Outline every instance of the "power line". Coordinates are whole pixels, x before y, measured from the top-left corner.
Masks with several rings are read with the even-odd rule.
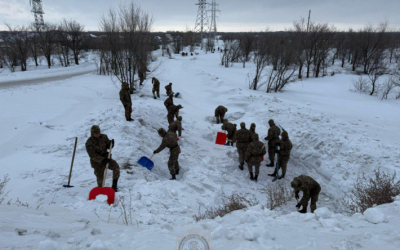
[[[212,34],[214,40],[215,40],[217,32],[217,25],[216,21],[217,17],[217,12],[221,12],[217,8],[218,5],[215,0],[212,0],[211,6],[211,10],[209,10],[211,13],[210,33],[209,38],[210,36],[210,39]]]
[[[194,30],[195,32],[199,32],[201,35],[201,48],[203,48],[203,33],[207,32],[209,29],[207,13],[207,4],[208,4],[206,0],[198,0],[198,2],[199,3],[195,4],[199,6]]]
[[[44,27],[44,21],[43,16],[44,12],[43,11],[42,0],[30,0],[30,4],[32,7],[31,13],[32,11],[34,14],[35,22],[35,26],[37,30],[39,30]]]

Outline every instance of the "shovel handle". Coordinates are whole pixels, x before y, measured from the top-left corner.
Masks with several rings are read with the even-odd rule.
[[[156,154],[152,153],[154,154],[149,158],[149,160],[153,159],[151,158]]]
[[[76,152],[77,142],[78,138],[76,136],[75,141],[75,142],[73,154],[71,165],[70,171],[69,175],[68,186],[70,186],[70,182],[72,174],[72,170],[74,161],[75,154]]]
[[[104,187],[107,174],[109,163],[107,163],[105,171],[103,180],[102,187]],[[112,149],[113,145],[112,142],[110,142],[110,147],[108,157],[109,160],[111,156],[111,154]]]

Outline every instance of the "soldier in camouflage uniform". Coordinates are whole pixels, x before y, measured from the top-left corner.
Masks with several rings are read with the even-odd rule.
[[[291,187],[294,189],[295,193],[295,198],[299,200],[299,192],[301,191],[303,192],[303,196],[302,198],[296,206],[297,208],[304,207],[298,212],[302,213],[306,213],[307,211],[308,202],[311,198],[311,204],[310,206],[312,214],[317,208],[316,203],[318,201],[318,197],[321,190],[321,187],[317,181],[310,177],[305,175],[301,175],[299,176],[294,178],[294,179],[291,183]]]
[[[255,133],[252,138],[252,142],[249,145],[246,152],[245,159],[247,163],[250,175],[250,179],[255,181],[257,182],[258,177],[259,173],[259,169],[262,161],[262,157],[266,154],[266,149],[264,143],[260,142],[258,134]],[[255,167],[255,176],[253,176],[253,164]]]
[[[129,90],[129,84],[125,82],[123,82],[122,85],[122,87],[119,93],[120,97],[120,99],[124,107],[125,111],[125,116],[127,121],[133,121],[133,119],[131,117],[132,109],[132,105],[131,96]]]
[[[169,83],[169,85],[165,86],[167,96],[170,96],[172,94],[173,96],[174,93],[172,91],[172,83]]]
[[[169,125],[169,131],[167,132],[172,132],[176,134],[178,131],[178,136],[181,137],[182,129],[182,125],[181,120],[182,122],[182,117],[180,116],[178,116],[177,120],[173,122]]]
[[[244,122],[240,123],[241,129],[237,130],[234,136],[233,142],[236,142],[236,145],[239,156],[239,160],[240,166],[239,164],[239,169],[243,170],[244,160],[246,153],[247,148],[252,139],[250,131],[246,129],[245,124]]]
[[[275,154],[276,148],[276,144],[279,140],[279,137],[281,132],[280,128],[275,125],[274,120],[270,119],[268,123],[269,123],[270,127],[268,131],[268,136],[264,138],[266,139],[264,140],[268,140],[268,153],[270,161],[270,164],[266,165],[269,167],[274,167]]]
[[[139,70],[138,73],[138,75],[140,79],[140,85],[144,85],[142,84],[146,78],[146,76],[147,72],[151,72],[147,69],[147,67],[143,65]]]
[[[167,116],[168,122],[170,125],[173,121],[174,123],[174,117],[178,118],[179,114],[179,110],[183,108],[181,105],[176,105],[178,106],[172,105],[168,107],[168,114]]]
[[[163,139],[161,144],[158,149],[157,149],[152,153],[156,154],[160,152],[167,147],[170,149],[170,155],[168,163],[168,167],[171,175],[172,176],[170,180],[175,180],[177,175],[179,174],[179,164],[178,159],[181,152],[180,147],[177,142],[177,138],[176,133],[170,132],[167,133],[163,128],[158,129],[158,133]]]
[[[98,187],[102,187],[103,181],[104,173],[107,163],[109,163],[108,168],[113,171],[113,182],[112,187],[117,193],[118,189],[117,187],[118,181],[120,174],[120,169],[118,163],[112,159],[108,159],[108,155],[107,151],[110,147],[110,143],[114,148],[114,140],[109,140],[106,134],[100,134],[100,127],[94,124],[91,128],[91,137],[87,140],[85,145],[88,154],[90,158],[90,162],[93,169],[94,167],[94,174],[96,175]]]
[[[169,106],[174,105],[173,98],[174,97],[172,94],[170,95],[169,96],[165,101],[164,104],[168,112],[168,110]]]
[[[219,123],[224,121],[224,117],[226,112],[229,110],[223,106],[218,106],[215,110],[216,123],[219,124]]]
[[[155,99],[156,97],[155,93],[157,93],[157,97],[160,98],[160,83],[158,79],[154,77],[153,76],[152,81],[153,87],[152,92]]]
[[[289,138],[287,131],[283,131],[282,134],[282,139],[276,144],[279,146],[279,150],[275,150],[277,151],[275,152],[279,154],[278,161],[279,168],[282,169],[282,175],[278,178],[280,179],[284,178],[286,173],[287,165],[288,162],[290,158],[291,148],[292,150],[292,144]],[[275,177],[277,173],[275,167],[275,170],[273,174],[269,174],[269,176],[271,176]]]
[[[226,118],[223,122],[223,125],[221,127],[222,130],[226,130],[228,132],[227,136],[228,140],[228,143],[230,143],[232,147],[233,145],[233,139],[236,132],[236,124],[229,123],[227,119]]]
[[[251,139],[253,136],[256,132],[255,133],[256,125],[255,123],[252,123],[249,130],[251,134]]]

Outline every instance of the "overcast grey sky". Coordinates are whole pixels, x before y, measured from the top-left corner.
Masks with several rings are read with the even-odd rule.
[[[346,30],[351,27],[357,29],[367,24],[377,24],[387,20],[391,28],[400,29],[400,0],[216,0],[221,11],[218,21],[218,31],[262,31],[268,29],[274,31],[283,30],[292,26],[293,21],[308,17],[308,9],[312,10],[311,19],[315,22],[326,22],[334,24],[339,29]],[[131,2],[128,0],[43,0],[44,12],[44,18],[46,22],[59,22],[62,18],[73,19],[85,25],[86,30],[98,30],[98,22],[102,13],[106,12],[111,7],[117,7],[119,3]],[[197,11],[196,0],[135,0],[139,5],[153,16],[154,20],[153,31],[184,30],[186,26],[194,28]],[[25,25],[34,20],[28,0],[0,0],[0,30],[4,30],[4,22],[14,25]]]

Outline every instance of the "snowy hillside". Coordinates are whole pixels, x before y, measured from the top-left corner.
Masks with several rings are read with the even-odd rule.
[[[155,64],[162,64],[153,75],[161,81],[161,99],[153,100],[150,79],[138,95],[133,95],[133,123],[126,122],[118,94],[121,85],[113,78],[91,74],[57,82],[52,82],[32,86],[0,89],[1,123],[0,164],[0,177],[8,173],[10,178],[7,188],[10,192],[0,208],[0,249],[176,249],[176,236],[187,233],[193,227],[202,233],[211,235],[213,249],[396,249],[400,249],[400,197],[393,203],[369,209],[365,214],[345,215],[340,200],[344,192],[348,192],[360,173],[370,174],[379,167],[399,174],[400,160],[399,102],[394,100],[381,101],[376,98],[349,91],[353,75],[343,74],[295,82],[283,93],[271,94],[247,89],[245,78],[252,65],[225,68],[219,65],[220,54],[201,53],[197,56],[183,57],[176,55],[174,59],[160,58]],[[239,171],[237,148],[214,145],[215,135],[222,128],[214,122],[214,110],[219,104],[230,108],[226,118],[237,124],[243,121],[248,127],[253,122],[257,124],[256,132],[264,139],[268,129],[268,120],[272,119],[287,130],[294,146],[285,179],[272,183],[269,175],[273,170],[262,163],[258,183],[250,182],[248,171]],[[89,191],[97,185],[84,145],[90,134],[90,127],[95,124],[117,144],[113,150],[113,157],[121,167],[119,202],[110,208],[103,200],[87,201]],[[183,135],[180,141],[182,151],[180,158],[181,171],[176,181],[170,181],[167,163],[169,154],[167,150],[152,157],[155,167],[151,172],[137,165],[136,161],[142,156],[150,157],[162,141],[156,131],[159,127],[167,128],[166,110],[163,103],[166,98],[164,85],[173,82],[173,90],[182,94],[173,101],[185,107],[179,112],[183,117]],[[321,184],[322,189],[315,214],[300,214],[296,212],[294,197],[285,205],[273,211],[261,208],[267,203],[265,191],[269,186],[281,183],[289,186],[292,179],[301,174],[309,175]],[[219,205],[222,197],[235,193],[259,199],[259,205],[212,220],[194,221],[193,216],[206,207]],[[75,136],[78,141],[72,179],[73,188],[63,189],[68,177]],[[120,210],[123,203],[132,214],[132,225],[124,225]],[[111,177],[109,173],[106,186],[111,186]]]

